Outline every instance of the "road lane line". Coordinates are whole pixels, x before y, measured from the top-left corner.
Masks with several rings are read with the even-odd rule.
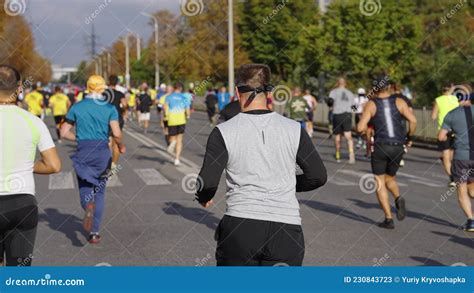
[[[124,132],[129,135],[136,140],[140,142],[146,146],[151,148],[151,149],[162,157],[168,160],[170,163],[174,161],[174,157],[167,152],[165,147],[161,144],[157,143],[143,135],[135,132],[130,131],[129,129],[125,129]],[[193,162],[189,160],[182,157],[181,160],[181,165],[176,167],[179,172],[185,175],[199,172],[199,166]]]
[[[144,181],[146,185],[150,186],[163,185],[168,185],[172,183],[166,178],[158,171],[156,169],[150,168],[146,168],[148,169],[134,169],[134,172]]]
[[[49,175],[49,189],[52,190],[57,190],[74,189],[74,180],[73,173],[71,172],[61,172],[61,173]]]
[[[356,183],[355,183],[351,181],[341,178],[336,178],[334,177],[328,182],[334,184],[338,186],[356,186],[360,184]]]
[[[350,170],[343,170],[341,169],[336,172],[337,173],[342,173],[347,175],[354,176],[360,178],[364,175],[366,174],[366,173],[358,171]],[[408,186],[407,184],[399,182],[397,182],[399,186],[404,186],[404,187]],[[359,185],[359,182],[357,182],[357,185]]]
[[[105,186],[110,187],[119,187],[123,186],[123,185],[119,179],[118,174],[111,176],[108,178],[107,185]]]

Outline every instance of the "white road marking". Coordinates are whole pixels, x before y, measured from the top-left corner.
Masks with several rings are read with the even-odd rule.
[[[144,181],[146,185],[150,186],[159,185],[167,185],[172,183],[167,179],[159,172],[155,169],[150,168],[148,169],[134,169],[135,173]]]
[[[123,186],[123,185],[119,179],[118,175],[117,174],[110,177],[109,178],[107,182],[107,187],[119,187]]]
[[[72,172],[61,172],[61,173],[49,175],[49,189],[52,190],[58,190],[73,189],[75,188],[74,183],[74,177]]]
[[[338,169],[337,173],[342,173],[348,175],[354,176],[360,178],[365,174],[367,174],[359,171],[349,170],[341,170],[343,169],[339,170]],[[408,186],[408,185],[404,183],[398,182],[398,185],[401,186]],[[359,185],[359,182],[357,182],[357,185]]]
[[[417,183],[425,185],[431,187],[447,187],[447,185],[445,184],[440,184],[428,179],[427,178],[409,174],[407,173],[402,172],[398,172],[397,175],[408,178],[408,180],[414,183]]]
[[[334,177],[333,178],[329,180],[329,184],[330,183],[340,186],[356,186],[360,184],[356,183],[342,178]]]
[[[129,135],[146,146],[152,148],[154,152],[158,153],[162,157],[166,159],[171,162],[175,161],[174,160],[174,156],[170,155],[166,150],[166,147],[160,144],[141,134],[134,132],[130,131],[129,129],[125,129],[125,133]],[[192,173],[198,173],[200,169],[198,165],[191,161],[185,158],[181,157],[181,165],[176,168],[178,171],[185,175]]]

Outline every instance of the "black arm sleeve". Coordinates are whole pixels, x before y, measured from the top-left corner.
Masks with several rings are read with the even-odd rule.
[[[325,167],[307,132],[303,129],[301,129],[300,141],[298,150],[297,155],[297,163],[304,172],[302,175],[297,175],[296,178],[297,179],[296,190],[298,192],[310,191],[324,185],[327,181],[327,172]]]
[[[224,140],[221,133],[217,127],[211,132],[211,133],[208,139],[203,165],[198,178],[196,198],[199,203],[205,203],[212,199],[216,193],[221,176],[228,161],[228,152],[226,148]]]

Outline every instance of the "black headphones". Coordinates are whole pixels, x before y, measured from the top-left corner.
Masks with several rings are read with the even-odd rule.
[[[250,105],[256,96],[261,93],[266,93],[270,92],[275,88],[271,85],[265,85],[256,88],[243,84],[236,86],[240,94],[241,93],[245,93],[252,92],[247,101],[245,106],[246,106]]]
[[[6,65],[2,64],[1,66],[0,64],[0,68],[7,68],[13,71],[15,75],[15,78],[17,83],[21,80],[21,76],[18,70],[13,67],[9,65]]]

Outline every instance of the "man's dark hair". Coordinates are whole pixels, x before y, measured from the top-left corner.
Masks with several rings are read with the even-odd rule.
[[[114,86],[116,86],[117,85],[119,80],[117,76],[115,75],[110,75],[109,80],[109,85]]]
[[[183,90],[184,88],[183,84],[181,82],[177,82],[174,84],[174,88],[179,90]]]
[[[263,64],[246,64],[241,66],[237,71],[236,77],[237,85],[247,85],[254,88],[261,87],[267,85],[269,85],[271,76],[271,70],[267,65]]]
[[[56,93],[61,91],[61,87],[59,86],[55,86],[54,90]]]
[[[32,85],[32,89],[33,91],[37,90],[38,86],[35,84]]]
[[[8,65],[0,65],[0,92],[3,92],[9,94],[13,94],[20,85],[21,77],[20,73],[14,68]]]

